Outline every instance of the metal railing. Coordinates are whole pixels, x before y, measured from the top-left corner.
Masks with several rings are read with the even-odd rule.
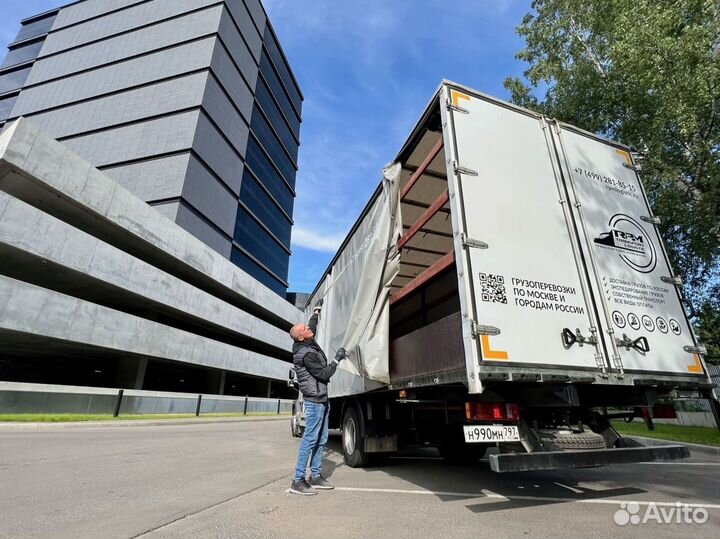
[[[50,414],[54,413],[73,414],[107,414],[115,417],[128,414],[193,414],[197,416],[204,414],[282,414],[291,412],[293,400],[273,398],[151,391],[123,389],[0,382],[0,413],[11,414]]]

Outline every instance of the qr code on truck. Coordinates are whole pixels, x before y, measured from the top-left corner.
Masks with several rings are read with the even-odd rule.
[[[482,301],[487,302],[502,303],[507,304],[507,297],[504,277],[501,275],[496,275],[487,273],[480,273],[481,297]]]

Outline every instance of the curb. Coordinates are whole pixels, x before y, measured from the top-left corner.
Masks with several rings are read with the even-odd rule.
[[[286,420],[290,418],[290,415],[281,415],[277,417],[244,417],[236,418],[192,419],[138,420],[91,421],[59,422],[0,422],[0,430],[60,428],[60,429],[77,428],[104,427],[130,427],[153,426],[198,425],[225,423],[257,422]]]
[[[691,457],[693,453],[701,453],[704,455],[709,455],[716,456],[720,455],[720,446],[711,446],[686,442],[637,436],[623,436],[632,439],[647,446],[676,445],[683,445],[688,447],[691,451]]]

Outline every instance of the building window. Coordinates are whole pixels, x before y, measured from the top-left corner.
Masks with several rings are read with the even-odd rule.
[[[235,226],[234,237],[235,242],[242,247],[281,280],[286,280],[288,273],[289,253],[279,244],[277,240],[262,227],[243,207],[239,207]]]
[[[240,199],[273,233],[286,247],[290,248],[291,222],[288,218],[273,201],[268,194],[261,186],[258,180],[246,169],[243,175],[240,194]]]
[[[231,254],[231,261],[254,278],[269,288],[274,292],[284,297],[287,290],[287,286],[269,273],[248,256],[239,249],[233,247]]]
[[[294,195],[254,138],[250,136],[246,152],[246,165],[252,170],[255,175],[270,192],[283,209],[290,215],[292,215],[294,200]]]

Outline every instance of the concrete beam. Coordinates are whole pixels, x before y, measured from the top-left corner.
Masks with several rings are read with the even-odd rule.
[[[97,303],[104,304],[111,300],[120,309],[122,305],[162,312],[169,316],[203,325],[212,324],[228,332],[289,353],[291,349],[291,340],[286,332],[167,273],[49,215],[20,200],[0,191],[0,254],[6,274]]]
[[[57,339],[72,347],[90,346],[130,355],[138,355],[281,380],[287,380],[288,363],[256,353],[88,302],[7,277],[0,275],[0,332],[5,332],[3,339],[16,339],[21,346],[33,337]],[[9,341],[4,345],[9,346],[15,344]]]

